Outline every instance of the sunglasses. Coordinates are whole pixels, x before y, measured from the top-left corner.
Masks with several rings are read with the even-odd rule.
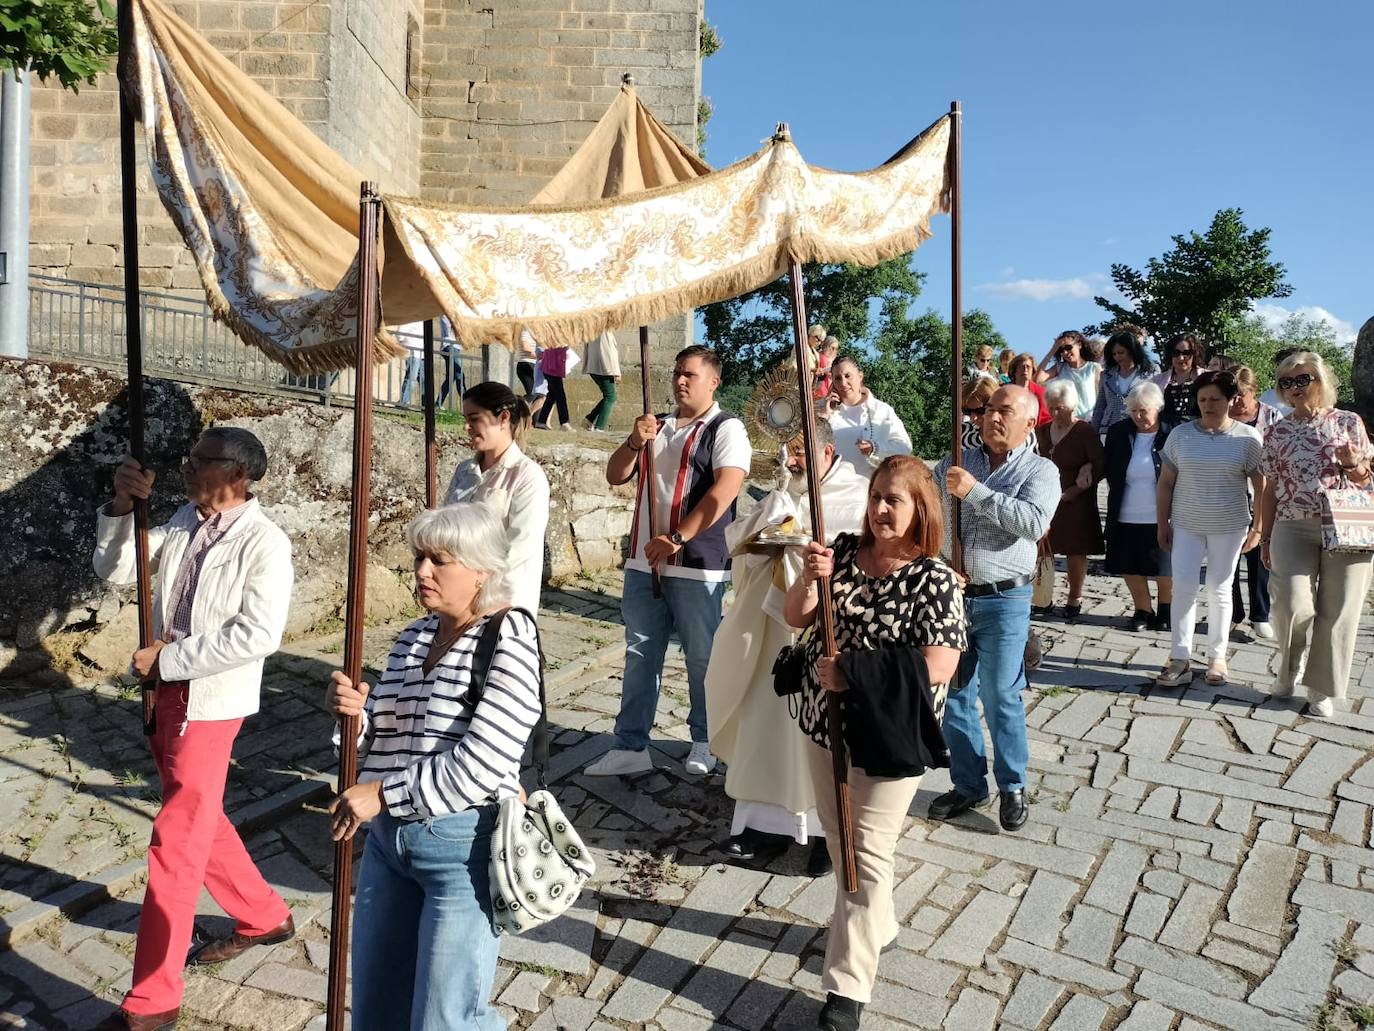
[[[1190,350],[1176,350],[1173,354],[1174,357],[1185,357],[1192,358],[1195,354],[1194,350],[1189,349]]]
[[[1309,374],[1304,373],[1291,377],[1282,377],[1278,378],[1277,383],[1279,389],[1285,391],[1294,388],[1306,388],[1314,382],[1315,377]]]
[[[964,415],[969,416],[979,416],[984,414],[986,410],[986,406],[980,406],[978,407],[966,407],[962,409]]]

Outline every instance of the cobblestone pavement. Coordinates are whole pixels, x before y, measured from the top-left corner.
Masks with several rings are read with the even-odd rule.
[[[1080,624],[1041,623],[1048,654],[1028,693],[1033,817],[1021,833],[1005,834],[983,813],[942,826],[923,819],[930,799],[949,785],[943,771],[926,776],[897,854],[899,937],[885,952],[864,1028],[1045,1029],[1349,1028],[1374,1023],[1374,861],[1369,822],[1374,793],[1374,665],[1369,620],[1359,642],[1350,702],[1328,723],[1301,718],[1298,702],[1269,702],[1263,692],[1273,646],[1236,638],[1230,686],[1161,691],[1146,684],[1167,656],[1164,635],[1118,630],[1125,591],[1094,577]],[[551,770],[558,796],[598,855],[598,876],[571,913],[535,935],[505,941],[496,995],[512,1025],[539,1029],[814,1027],[822,947],[835,883],[801,876],[805,850],[796,847],[766,869],[725,866],[716,847],[729,829],[720,773],[703,780],[684,776],[686,693],[680,655],[670,659],[654,752],[660,769],[630,781],[584,778],[579,770],[604,750],[618,702],[620,663],[615,584],[589,581],[547,598],[551,720],[559,727]],[[138,778],[149,776],[129,702],[100,687],[84,692],[20,694],[0,708],[5,910],[13,947],[0,954],[0,1027],[85,1028],[111,1007],[127,984],[149,802]],[[327,725],[315,707],[322,672],[336,661],[328,641],[293,648],[272,665],[267,713],[249,724],[231,780],[231,805],[250,822],[250,847],[295,909],[299,938],[190,976],[181,1028],[323,1028],[331,851],[315,785],[328,763]],[[32,907],[51,894],[85,899],[66,914]],[[385,628],[369,635],[369,655],[385,650]],[[227,927],[207,898],[204,927]],[[90,908],[102,883],[112,896]]]

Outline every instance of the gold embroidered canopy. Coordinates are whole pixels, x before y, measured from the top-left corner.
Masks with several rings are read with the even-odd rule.
[[[727,168],[679,183],[610,199],[515,208],[465,208],[386,194],[380,267],[383,322],[393,325],[447,315],[463,340],[513,345],[523,327],[548,346],[580,343],[607,329],[652,322],[765,285],[782,274],[790,260],[872,264],[914,250],[929,234],[929,216],[947,208],[949,118],[943,117],[882,166],[856,175],[808,166],[785,133],[778,133],[760,152]],[[356,324],[359,173],[314,136],[287,110],[157,0],[134,0],[134,70],[154,181],[195,260],[210,305],[240,337],[296,373],[342,368],[352,364]],[[379,332],[377,358],[384,362],[402,353],[390,336]],[[596,168],[572,172],[585,183],[595,181]]]

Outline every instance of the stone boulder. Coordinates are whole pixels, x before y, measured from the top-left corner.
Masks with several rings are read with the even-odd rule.
[[[1374,427],[1374,316],[1363,324],[1358,334],[1353,356],[1352,377],[1356,409],[1364,420],[1367,426]]]

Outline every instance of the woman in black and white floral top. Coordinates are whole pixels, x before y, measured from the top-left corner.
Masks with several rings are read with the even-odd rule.
[[[809,642],[799,718],[801,729],[811,740],[808,757],[822,823],[836,868],[841,869],[827,719],[827,692],[841,692],[844,730],[852,761],[849,780],[859,881],[858,890],[850,894],[838,886],[822,976],[827,998],[818,1026],[836,1031],[853,1031],[874,987],[880,950],[899,932],[892,899],[895,846],[925,767],[949,765],[938,725],[946,692],[966,643],[962,596],[954,574],[938,557],[944,522],[938,493],[926,464],[909,456],[891,456],[880,465],[873,478],[862,534],[837,536],[833,549],[809,544],[801,576],[788,592],[785,616],[794,627],[811,627],[819,607],[818,579],[829,576],[838,656],[826,659],[819,633]]]

